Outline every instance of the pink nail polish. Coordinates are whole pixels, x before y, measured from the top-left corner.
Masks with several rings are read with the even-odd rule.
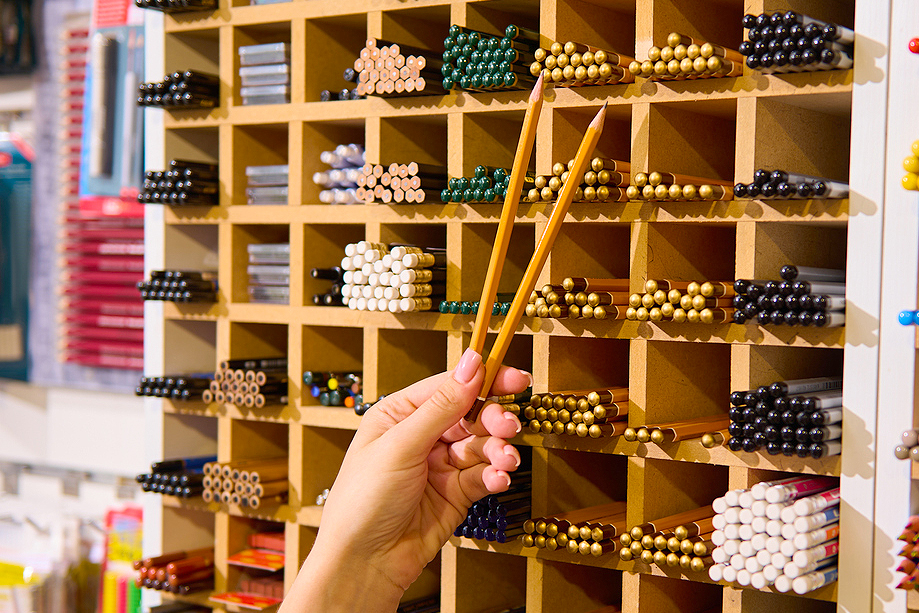
[[[519,420],[516,416],[509,412],[504,412],[504,418],[510,421],[514,424],[517,434],[521,433],[522,427]]]
[[[469,347],[464,353],[453,374],[455,380],[463,384],[469,383],[475,375],[482,361],[481,356]]]

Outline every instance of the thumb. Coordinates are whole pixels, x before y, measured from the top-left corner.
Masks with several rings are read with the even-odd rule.
[[[481,355],[471,349],[467,349],[451,376],[447,377],[431,396],[392,430],[397,431],[402,443],[403,450],[427,455],[437,440],[448,430],[457,424],[459,420],[471,407],[480,390],[484,374],[484,369]]]

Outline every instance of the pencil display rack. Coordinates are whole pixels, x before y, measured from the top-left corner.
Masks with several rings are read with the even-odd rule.
[[[446,300],[478,301],[501,210],[500,204],[322,204],[313,173],[329,170],[319,154],[346,142],[362,145],[369,164],[421,164],[446,167],[449,177],[472,176],[477,165],[510,168],[526,106],[528,90],[331,101],[320,102],[320,92],[338,82],[370,37],[440,53],[451,23],[501,37],[510,23],[538,31],[546,41],[572,41],[642,59],[672,31],[737,50],[744,37],[743,14],[790,10],[852,28],[875,26],[869,2],[795,0],[700,3],[689,0],[526,0],[379,2],[367,13],[363,4],[308,0],[251,6],[238,0],[220,0],[215,12],[148,15],[148,37],[162,39],[161,60],[152,75],[190,69],[220,75],[219,104],[212,110],[168,109],[150,124],[148,159],[155,168],[174,158],[218,164],[218,207],[165,207],[148,219],[162,239],[162,268],[218,271],[217,304],[160,306],[147,338],[163,355],[148,362],[146,375],[211,371],[224,359],[287,357],[290,402],[258,409],[225,405],[147,400],[162,405],[160,458],[216,452],[219,461],[288,455],[288,502],[257,508],[156,499],[162,537],[150,547],[215,546],[216,593],[231,591],[241,574],[226,562],[254,532],[283,523],[286,549],[284,583],[288,590],[316,535],[322,510],[315,500],[332,483],[361,417],[347,407],[322,406],[303,382],[303,371],[361,371],[366,403],[455,365],[469,341],[475,316],[434,311],[393,314],[313,305],[313,295],[327,291],[328,282],[310,277],[311,268],[338,266],[347,245],[361,241],[446,248]],[[800,473],[842,477],[841,580],[801,597],[713,582],[705,574],[620,560],[619,555],[588,556],[454,537],[406,595],[406,600],[439,593],[445,613],[477,613],[524,605],[529,612],[590,613],[613,605],[628,613],[868,611],[875,578],[861,570],[860,553],[887,560],[871,538],[872,468],[865,441],[871,439],[876,407],[855,393],[845,407],[861,418],[841,456],[813,460],[704,447],[698,438],[660,445],[523,432],[512,442],[532,447],[532,515],[539,516],[624,500],[629,525],[697,508],[730,489]],[[866,128],[853,103],[881,79],[873,65],[860,69],[857,44],[855,69],[769,76],[747,68],[737,77],[548,88],[530,171],[551,176],[553,163],[570,161],[588,124],[604,102],[610,106],[595,156],[632,163],[632,172],[656,171],[748,184],[758,168],[779,169],[850,183],[872,183],[854,147],[884,147],[884,130]],[[533,372],[535,393],[609,385],[629,387],[628,425],[639,426],[728,413],[730,393],[781,380],[844,373],[875,381],[872,324],[850,314],[843,328],[524,318],[504,363]],[[880,212],[859,204],[860,217],[850,215],[850,199],[735,199],[685,202],[590,202],[573,204],[536,287],[569,277],[628,278],[631,292],[643,292],[646,280],[773,279],[784,264],[849,269],[849,287],[880,283],[859,261],[873,262],[881,241],[861,224]],[[240,98],[240,47],[279,43],[289,49],[289,103],[249,106]],[[290,243],[290,303],[260,304],[248,301],[246,266],[250,244]],[[547,221],[551,203],[521,202],[498,292],[514,292]],[[288,165],[287,204],[247,205],[248,167]],[[486,348],[503,322],[494,316]]]

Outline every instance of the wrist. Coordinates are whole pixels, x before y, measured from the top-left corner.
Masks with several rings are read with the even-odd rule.
[[[391,613],[396,610],[404,591],[369,560],[356,551],[340,547],[333,542],[326,541],[320,536],[316,541],[285,600],[280,613],[305,613],[314,612],[328,613],[362,611],[368,613],[384,612]]]

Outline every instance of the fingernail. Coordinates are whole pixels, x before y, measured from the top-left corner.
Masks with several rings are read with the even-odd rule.
[[[508,488],[511,484],[511,478],[509,474],[503,471],[497,471],[498,474],[503,476],[506,480]]]
[[[481,356],[469,347],[464,353],[454,372],[454,379],[460,383],[465,384],[470,382],[475,375],[482,360]]]
[[[514,424],[517,435],[521,432],[522,428],[521,424],[518,418],[514,414],[509,412],[504,412],[504,418],[510,421]]]
[[[512,445],[505,445],[504,450],[505,454],[513,458],[515,462],[515,468],[520,466],[521,461],[519,453],[516,448]]]
[[[519,370],[519,372],[525,376],[527,378],[528,382],[528,387],[532,387],[534,382],[534,379],[531,373],[528,372],[523,370]]]

